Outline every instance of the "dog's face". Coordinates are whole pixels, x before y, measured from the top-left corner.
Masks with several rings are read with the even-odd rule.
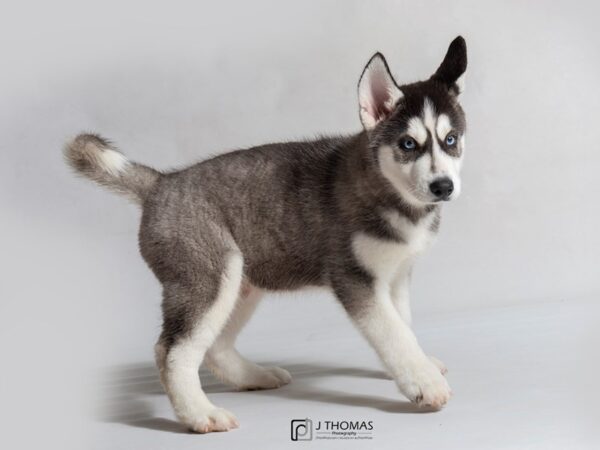
[[[457,99],[464,88],[464,78],[467,62],[465,40],[460,36],[452,42],[440,67],[430,79],[416,83],[398,86],[390,73],[384,57],[379,53],[373,56],[363,71],[359,84],[359,103],[361,120],[369,135],[370,149],[375,152],[376,159],[383,176],[397,189],[405,200],[416,206],[452,200],[458,197],[461,186],[459,174],[464,153],[466,124],[464,113]]]

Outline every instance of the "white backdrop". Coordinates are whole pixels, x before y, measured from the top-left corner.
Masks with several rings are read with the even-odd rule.
[[[273,141],[360,130],[355,86],[363,66],[375,50],[383,51],[399,83],[428,77],[440,63],[450,41],[460,33],[466,38],[470,58],[463,104],[469,121],[463,197],[445,208],[439,241],[417,267],[413,292],[415,316],[466,309],[586,297],[600,293],[598,250],[600,246],[599,172],[600,38],[597,2],[361,1],[343,1],[165,2],[5,2],[0,19],[0,149],[0,225],[2,282],[0,303],[2,355],[8,363],[1,391],[14,416],[35,414],[36,428],[55,435],[62,415],[50,414],[47,405],[66,389],[82,393],[90,382],[79,369],[133,360],[149,360],[160,322],[160,289],[136,251],[139,211],[124,200],[71,176],[62,161],[60,149],[67,138],[83,130],[96,131],[114,140],[130,158],[161,168],[181,166],[230,149]],[[291,323],[339,313],[330,296],[311,292],[264,303],[252,328],[269,327],[275,317]],[[73,395],[60,398],[68,412],[77,417],[84,400]],[[13,431],[30,429],[32,422],[23,420]]]

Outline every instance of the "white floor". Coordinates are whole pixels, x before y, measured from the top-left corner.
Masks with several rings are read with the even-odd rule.
[[[200,375],[213,402],[234,412],[242,426],[233,432],[196,435],[188,433],[176,423],[151,362],[108,368],[97,391],[103,403],[98,420],[93,423],[90,447],[97,449],[230,449],[333,448],[356,449],[366,448],[423,449],[575,449],[600,448],[597,368],[600,309],[595,302],[562,302],[445,315],[416,321],[415,328],[423,347],[446,363],[450,370],[448,376],[455,395],[442,412],[422,412],[406,401],[382,372],[373,352],[340,314],[340,322],[316,319],[293,327],[270,327],[268,332],[250,327],[245,332],[253,341],[239,345],[246,355],[261,363],[279,365],[289,370],[294,378],[290,385],[271,391],[235,392],[218,382],[203,370]],[[309,418],[313,421],[373,420],[373,440],[313,440],[309,442],[293,442],[290,438],[291,420]]]

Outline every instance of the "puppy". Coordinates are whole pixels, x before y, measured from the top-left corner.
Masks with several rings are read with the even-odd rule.
[[[359,114],[364,130],[351,136],[322,138],[312,141],[271,144],[224,154],[178,171],[161,172],[129,160],[105,139],[91,134],[80,135],[65,147],[66,160],[76,172],[137,202],[142,209],[139,243],[141,254],[163,286],[163,328],[154,351],[162,382],[179,420],[191,430],[201,433],[230,430],[239,424],[231,413],[212,404],[203,391],[197,370],[204,361],[221,379],[240,389],[272,389],[291,382],[288,371],[275,367],[262,367],[244,358],[234,347],[236,337],[253,312],[265,291],[292,290],[308,286],[329,287],[376,352],[404,395],[417,404],[441,409],[451,395],[443,364],[425,354],[412,332],[408,290],[411,270],[417,256],[430,245],[439,227],[441,203],[458,197],[461,187],[459,175],[465,144],[465,116],[458,99],[463,89],[467,60],[465,39],[456,37],[437,71],[428,80],[397,86],[382,54],[375,54],[364,69],[358,85]]]

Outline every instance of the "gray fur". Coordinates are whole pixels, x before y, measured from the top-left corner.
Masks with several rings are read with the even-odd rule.
[[[232,239],[244,256],[244,273],[253,285],[267,290],[289,290],[308,286],[341,286],[356,279],[364,283],[370,283],[370,277],[356,262],[350,246],[352,235],[360,231],[385,239],[403,240],[381,216],[381,211],[394,209],[415,223],[440,207],[433,205],[418,209],[408,205],[380,174],[374,149],[370,146],[367,131],[348,137],[323,138],[319,141],[272,144],[224,154],[179,171],[161,174],[137,163],[119,177],[111,177],[93,166],[93,154],[109,144],[97,135],[80,135],[67,148],[69,162],[82,174],[118,192],[131,192],[134,198],[144,199],[139,239],[141,253],[159,280],[169,286],[183,282],[199,290],[198,284],[218,285],[222,257],[230,249]],[[166,336],[172,336],[189,329],[197,318],[188,312],[202,307],[197,303],[209,302],[214,295],[195,296],[193,305],[173,307],[169,304],[163,305],[166,324]]]
[[[143,165],[135,163],[130,163],[127,172],[120,176],[114,176],[102,169],[99,160],[103,152],[110,150],[117,152],[119,151],[107,140],[96,134],[81,134],[65,146],[64,155],[67,162],[77,173],[90,179],[118,193],[126,195],[137,203],[143,203],[148,193],[156,182],[160,174],[155,170]]]

